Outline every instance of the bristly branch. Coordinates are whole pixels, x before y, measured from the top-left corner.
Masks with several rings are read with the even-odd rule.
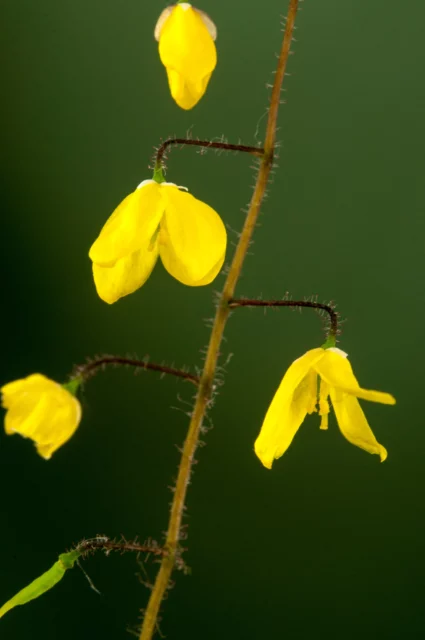
[[[331,304],[325,304],[310,300],[294,301],[296,300],[260,300],[244,298],[236,299],[231,298],[228,303],[230,308],[245,307],[287,307],[310,308],[325,311],[329,316],[329,335],[335,338],[340,332],[338,324],[339,315]]]
[[[99,535],[93,538],[81,540],[74,548],[75,550],[81,552],[82,556],[87,555],[98,550],[108,553],[112,551],[144,553],[148,553],[157,556],[165,556],[168,552],[165,548],[160,546],[153,540],[148,540],[141,544],[136,541],[128,541],[124,539],[118,542],[105,536]]]
[[[161,604],[167,590],[178,552],[182,520],[185,507],[186,495],[203,420],[211,400],[220,348],[226,323],[230,313],[229,302],[233,296],[251,240],[256,224],[272,168],[276,136],[277,118],[279,109],[281,88],[286,69],[298,5],[298,0],[290,0],[283,40],[275,74],[266,128],[265,143],[257,178],[244,225],[228,273],[217,308],[198,391],[180,461],[167,532],[166,545],[170,554],[162,558],[161,565],[154,584],[145,613],[139,640],[152,640],[156,627]]]
[[[248,153],[260,157],[265,153],[263,148],[237,144],[232,144],[221,141],[198,140],[187,138],[171,138],[164,141],[158,149],[156,155],[155,168],[160,169],[164,167],[164,155],[168,147],[172,145],[178,145],[195,146],[241,152]]]
[[[188,381],[198,386],[199,382],[199,377],[183,370],[177,369],[164,365],[157,364],[149,362],[147,358],[142,360],[119,356],[107,355],[103,355],[90,360],[86,363],[75,367],[71,378],[81,378],[85,381],[108,365],[115,365],[130,366],[139,369],[149,370],[159,372],[163,374],[172,375]]]
[[[107,555],[112,552],[120,552],[121,554],[129,552],[140,554],[154,555],[157,558],[163,558],[167,556],[170,551],[165,547],[160,545],[154,540],[150,538],[141,543],[138,542],[137,538],[131,541],[126,540],[123,535],[119,540],[111,539],[107,536],[103,535],[98,535],[93,538],[83,539],[72,549],[79,552],[83,558],[97,551],[102,551]],[[176,568],[186,573],[190,572],[189,568],[185,563],[182,557],[182,553],[187,550],[183,547],[178,547],[176,555],[175,564]]]

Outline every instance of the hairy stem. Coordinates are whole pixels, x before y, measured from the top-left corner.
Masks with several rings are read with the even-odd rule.
[[[154,371],[173,376],[178,377],[191,382],[197,386],[200,380],[198,376],[188,373],[188,372],[163,365],[152,363],[146,360],[140,360],[119,356],[105,355],[93,359],[82,365],[78,365],[74,370],[72,378],[82,378],[82,380],[86,380],[103,368],[108,365],[115,365],[130,366],[135,368]]]
[[[233,296],[256,223],[272,166],[273,160],[281,88],[286,68],[298,5],[298,0],[290,0],[282,46],[275,74],[267,122],[264,152],[250,204],[243,228],[217,308],[204,367],[199,384],[196,400],[181,457],[167,532],[166,544],[169,554],[162,559],[160,569],[157,575],[145,613],[139,640],[151,640],[155,630],[160,606],[169,584],[170,577],[178,554],[179,537],[185,503],[186,494],[203,419],[213,391],[215,374],[219,352],[225,326],[230,312],[229,301]]]
[[[144,553],[159,556],[163,556],[167,554],[167,550],[159,546],[155,542],[149,541],[141,544],[136,541],[125,541],[127,540],[118,541],[112,540],[105,536],[97,536],[94,538],[86,539],[77,544],[73,550],[79,551],[84,556],[98,550],[108,553],[112,551]]]
[[[207,148],[212,148],[232,151],[249,153],[258,157],[262,157],[264,150],[263,148],[237,144],[233,144],[217,141],[201,140],[197,140],[185,138],[171,138],[164,141],[158,149],[156,155],[155,168],[159,169],[164,167],[164,156],[168,147],[172,145],[176,145],[197,146]]]
[[[327,304],[306,300],[299,301],[291,300],[260,300],[244,298],[239,299],[230,299],[228,302],[230,308],[247,307],[288,307],[309,308],[326,312],[329,316],[328,335],[335,338],[339,334],[338,319],[338,314],[331,304]]]

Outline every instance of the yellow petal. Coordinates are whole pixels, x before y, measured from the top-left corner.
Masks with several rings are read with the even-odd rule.
[[[42,457],[49,458],[53,452],[71,437],[77,428],[81,418],[81,406],[77,399],[59,384],[40,374],[35,374],[27,378],[15,381],[6,385],[2,388],[3,404],[7,409],[5,420],[5,430],[7,434],[18,433],[24,437],[31,438],[36,443],[37,449]]]
[[[278,458],[287,450],[306,415],[312,406],[312,394],[316,395],[317,387],[317,376],[314,370],[315,363],[323,357],[324,349],[318,348],[309,351],[300,358],[293,362],[287,371],[274,397],[265,417],[260,433],[255,443],[255,452],[265,467],[271,468],[274,459]]]
[[[71,438],[78,426],[81,419],[81,406],[78,400],[66,391],[71,396],[72,402],[70,401],[65,405],[61,407],[57,407],[47,429],[47,424],[43,431],[39,430],[32,438],[35,442],[37,451],[43,458],[49,459],[55,451]]]
[[[109,304],[112,304],[122,297],[132,293],[142,286],[150,275],[156,262],[158,255],[158,243],[157,240],[148,246],[129,255],[119,260],[111,267],[104,267],[93,263],[93,272],[94,280],[97,292],[100,298]]]
[[[200,80],[196,82],[190,82],[187,80],[179,73],[173,69],[167,68],[167,75],[171,94],[175,101],[182,109],[189,110],[194,107],[204,94],[206,90],[211,74],[206,75]]]
[[[355,445],[372,454],[379,454],[382,463],[387,457],[387,451],[376,439],[371,429],[356,397],[350,394],[337,389],[331,388],[330,395],[339,427],[342,433],[348,441]]]
[[[223,222],[216,212],[206,204],[198,200],[188,193],[180,191],[177,187],[170,185],[162,186],[166,205],[166,209],[160,226],[159,251],[161,259],[166,269],[171,275],[184,284],[191,286],[198,286],[208,284],[214,279],[220,270],[224,261],[227,241],[227,235]]]
[[[54,443],[46,444],[40,444],[36,443],[36,449],[38,454],[42,457],[47,460],[49,460],[54,452],[57,448],[57,447]]]
[[[160,36],[163,26],[168,18],[171,14],[173,10],[173,6],[168,6],[161,13],[155,26],[154,33],[155,40],[159,41]]]
[[[176,5],[168,12],[158,30],[160,58],[167,70],[171,94],[179,106],[185,109],[190,109],[199,101],[206,89],[210,77],[216,65],[217,60],[216,51],[213,38],[210,32],[212,24],[210,20],[206,20],[202,13],[193,8],[189,3],[182,3]]]
[[[37,430],[41,424],[45,423],[46,415],[49,410],[49,399],[44,390],[42,392],[36,393],[29,391],[24,392],[19,395],[19,401],[13,401],[5,417],[5,432],[9,435],[14,433],[18,433],[24,437],[33,438],[33,435]]]
[[[7,409],[10,408],[13,402],[13,398],[22,393],[26,393],[29,395],[29,391],[38,392],[43,392],[47,378],[41,374],[32,374],[26,378],[17,380],[9,383],[0,388],[0,392],[2,393],[2,406]]]
[[[329,386],[340,389],[359,398],[374,402],[386,404],[395,404],[396,400],[393,396],[387,393],[373,390],[362,389],[353,373],[351,365],[346,356],[338,350],[327,349],[323,358],[319,361],[315,367],[317,372]]]
[[[89,256],[97,265],[112,266],[116,261],[133,253],[144,246],[148,245],[157,229],[163,213],[164,205],[159,184],[150,180],[145,182],[132,193],[123,200],[110,217],[102,229],[99,236],[90,249]]]

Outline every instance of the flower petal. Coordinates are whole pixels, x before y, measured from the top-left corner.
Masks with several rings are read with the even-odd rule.
[[[317,394],[317,376],[314,370],[315,363],[323,357],[324,349],[318,348],[309,351],[300,358],[293,362],[287,371],[274,397],[265,417],[260,433],[254,445],[255,452],[265,467],[271,468],[274,459],[278,458],[287,450],[306,415],[310,411]]]
[[[189,110],[194,107],[204,94],[211,76],[211,73],[205,76],[197,82],[190,82],[187,80],[179,73],[173,69],[167,68],[167,75],[171,94],[175,101],[182,109]]]
[[[166,204],[166,210],[160,225],[159,248],[160,257],[166,269],[171,275],[184,284],[191,286],[198,286],[208,284],[214,279],[220,270],[224,261],[227,241],[227,234],[222,220],[213,209],[190,194],[180,191],[177,187],[168,185],[162,187]]]
[[[149,244],[157,229],[164,211],[164,205],[159,184],[153,181],[145,181],[142,185],[124,199],[110,217],[102,229],[99,236],[90,249],[89,256],[96,264],[104,266],[112,266],[118,260]]]
[[[25,378],[16,380],[9,383],[0,388],[0,392],[2,393],[2,406],[7,409],[9,409],[13,403],[15,397],[19,397],[21,393],[28,394],[32,391],[36,393],[42,392],[45,388],[46,383],[49,379],[41,374],[33,374]]]
[[[81,407],[79,402],[71,393],[55,382],[40,374],[35,374],[26,378],[9,383],[2,388],[3,400],[3,405],[8,409],[5,418],[5,430],[7,434],[18,433],[24,437],[31,438],[36,443],[37,449],[42,457],[49,458],[53,452],[72,436],[77,428],[81,418]]]
[[[38,409],[42,401],[46,387],[49,388],[50,384],[57,384],[40,374],[32,374],[26,378],[17,380],[7,384],[1,388],[2,396],[2,406],[8,410],[5,417],[4,425],[6,434],[10,435],[17,432],[21,433],[26,437],[30,437],[33,430],[37,427],[39,414]]]
[[[6,414],[4,424],[6,433],[10,435],[14,433],[18,433],[24,437],[33,438],[33,436],[41,424],[45,424],[49,409],[49,401],[48,396],[44,391],[39,393],[35,393],[31,392],[24,392],[14,399]]]
[[[371,429],[356,397],[339,389],[331,388],[330,393],[332,403],[340,430],[347,440],[353,444],[372,454],[376,454],[380,455],[381,462],[387,458],[387,451],[376,439]]]
[[[161,60],[167,70],[171,94],[179,106],[185,109],[190,109],[198,102],[204,93],[210,77],[216,65],[217,59],[215,44],[201,13],[186,3],[175,5],[172,10],[161,25],[159,32],[159,52]]]
[[[100,298],[109,304],[112,304],[122,297],[132,293],[142,286],[150,275],[157,260],[158,254],[158,242],[156,238],[149,246],[134,252],[128,256],[122,258],[109,267],[101,266],[95,263],[93,265],[93,272],[94,280],[97,292]]]
[[[81,406],[77,398],[72,397],[73,402],[69,402],[61,407],[57,407],[49,425],[49,430],[46,423],[43,432],[32,437],[36,443],[37,452],[45,459],[50,459],[53,453],[73,436],[79,424],[81,417]]]
[[[173,6],[167,6],[161,13],[159,17],[155,26],[154,32],[154,36],[156,41],[159,41],[160,36],[163,26],[168,18],[171,14],[173,10]]]
[[[395,398],[390,394],[373,390],[368,390],[361,388],[352,370],[351,364],[347,358],[334,351],[327,349],[324,356],[315,366],[316,371],[326,382],[331,387],[337,388],[355,396],[369,401],[392,405],[396,403]]]

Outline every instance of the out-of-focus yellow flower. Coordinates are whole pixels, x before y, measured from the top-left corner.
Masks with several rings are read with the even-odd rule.
[[[381,461],[386,459],[388,451],[375,439],[357,398],[392,405],[396,402],[392,395],[378,391],[361,389],[354,375],[346,354],[338,348],[317,348],[309,351],[290,365],[274,397],[266,415],[259,435],[255,443],[255,452],[265,467],[271,468],[274,459],[279,458],[286,451],[307,414],[316,411],[318,405],[321,418],[320,429],[328,429],[329,400],[330,396],[340,430],[348,441],[370,453],[380,455]],[[318,390],[318,377],[321,386]]]
[[[43,458],[47,459],[72,436],[77,428],[81,418],[81,407],[79,402],[73,394],[64,387],[41,374],[33,374],[26,378],[20,379],[7,384],[1,388],[2,398],[2,405],[7,411],[4,424],[6,434],[10,435],[17,433],[34,441],[37,451]]]
[[[140,288],[149,276],[159,255],[167,271],[184,285],[195,286],[206,285],[213,281],[220,270],[224,261],[227,239],[225,227],[219,215],[210,207],[171,183],[158,183],[153,180],[144,180],[136,190],[124,199],[107,221],[90,250],[89,255],[93,263],[94,280],[98,294],[106,302],[110,304]]]
[[[162,13],[155,28],[155,37],[159,42],[159,53],[162,62],[166,68],[171,95],[180,107],[187,110],[195,106],[204,94],[208,83],[217,61],[216,49],[214,42],[216,38],[216,27],[206,14],[196,9],[190,3],[182,2],[166,8]]]

